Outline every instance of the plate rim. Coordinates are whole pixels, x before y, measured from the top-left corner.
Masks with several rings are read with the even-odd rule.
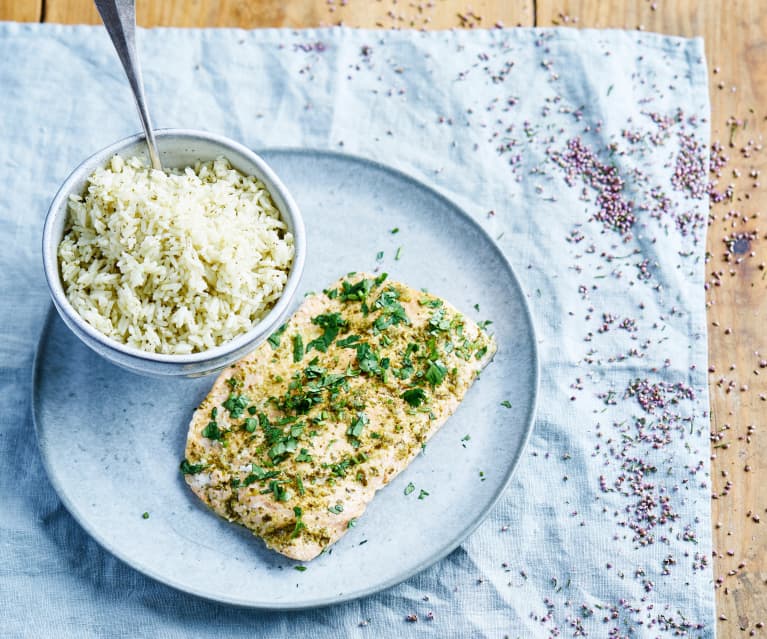
[[[504,253],[484,228],[467,212],[437,188],[399,169],[374,159],[340,151],[302,147],[269,147],[253,149],[259,155],[281,154],[298,155],[317,155],[364,164],[394,176],[430,193],[472,226],[497,254],[520,294],[524,319],[528,327],[532,346],[533,387],[530,408],[523,422],[524,432],[522,443],[511,460],[500,488],[477,517],[455,535],[439,550],[393,578],[353,592],[306,601],[301,603],[257,601],[213,594],[180,582],[136,560],[114,547],[106,537],[97,532],[68,496],[52,469],[46,450],[43,446],[38,414],[38,380],[41,368],[40,360],[43,342],[56,315],[54,305],[50,303],[35,349],[31,379],[31,411],[36,441],[46,475],[58,497],[67,510],[88,536],[119,561],[150,578],[176,590],[211,602],[255,610],[272,611],[298,611],[315,609],[353,601],[387,590],[409,579],[443,559],[457,548],[485,521],[508,489],[531,438],[535,423],[540,385],[540,361],[536,328],[525,291],[513,267]]]

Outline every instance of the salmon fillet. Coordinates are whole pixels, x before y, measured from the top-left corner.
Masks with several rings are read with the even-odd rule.
[[[385,275],[349,274],[321,293],[309,295],[288,322],[252,353],[222,372],[190,422],[182,473],[193,492],[221,517],[245,526],[277,552],[296,560],[311,560],[346,533],[378,491],[407,466],[457,408],[468,388],[496,351],[495,339],[441,298],[386,280]]]

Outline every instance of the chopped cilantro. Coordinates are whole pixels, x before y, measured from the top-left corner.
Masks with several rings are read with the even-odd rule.
[[[301,531],[305,528],[305,524],[303,523],[302,518],[303,513],[301,508],[296,505],[293,509],[296,517],[296,521],[294,529],[291,534],[290,538],[293,539],[297,537]],[[296,566],[296,569],[301,568],[306,569],[304,566]]]
[[[440,385],[444,380],[448,370],[443,365],[436,361],[430,361],[429,366],[425,374],[425,379],[434,387]]]
[[[299,334],[297,334],[292,337],[293,351],[293,359],[294,363],[300,362],[303,357],[304,353],[304,348],[302,336]]]
[[[480,312],[480,305],[477,303],[474,304],[474,309],[478,312]]]
[[[294,569],[300,572],[306,571],[307,569],[307,567],[303,565],[298,565],[294,566]]]
[[[185,458],[180,464],[180,471],[184,474],[196,474],[202,471],[206,466],[204,463],[192,464]]]
[[[391,235],[392,234],[396,234],[398,233],[400,229],[397,227],[395,227],[390,230]]]
[[[357,448],[360,444],[359,438],[363,431],[365,426],[369,421],[367,416],[363,413],[359,412],[356,418],[349,427],[346,432],[347,436],[354,447]]]
[[[509,400],[505,400],[501,402],[500,405],[506,408],[511,409],[512,407],[512,405]]]
[[[341,348],[352,347],[360,340],[360,335],[351,335],[347,337],[336,342],[336,345]]]
[[[324,329],[323,335],[307,344],[306,351],[308,352],[314,348],[324,353],[337,336],[341,328],[347,327],[348,323],[339,313],[330,313],[328,314],[322,314],[317,316],[312,319],[312,323],[319,326]]]
[[[432,329],[440,331],[445,331],[449,330],[450,326],[450,320],[445,317],[445,313],[444,309],[440,309],[435,311],[429,321],[429,325]]]
[[[312,462],[312,457],[309,453],[308,449],[304,448],[301,448],[299,454],[295,457],[295,461],[300,462]]]
[[[334,514],[340,514],[344,509],[343,505],[341,502],[337,502],[334,506],[330,507],[328,507],[328,511]]]
[[[364,301],[366,298],[372,286],[371,280],[364,278],[353,284],[345,280],[344,279],[340,293],[340,299],[345,302],[350,301]]]
[[[150,517],[149,512],[145,512],[142,514],[142,518],[146,520],[147,519]]]
[[[486,345],[476,351],[475,356],[477,360],[479,360],[483,358],[486,354],[488,350],[488,346]]]
[[[254,433],[258,425],[258,420],[252,417],[248,417],[245,421],[244,426],[245,430],[250,433]]]
[[[418,498],[419,500],[423,500],[427,495],[428,497],[430,493],[425,490],[421,489],[419,493]]]
[[[405,400],[409,405],[413,407],[417,407],[422,404],[426,397],[425,391],[421,388],[411,388],[402,393],[401,398]]]
[[[276,501],[280,502],[284,502],[289,500],[291,496],[290,492],[285,488],[282,481],[278,480],[271,480],[269,483],[269,492],[272,492]]]
[[[376,255],[376,261],[382,261],[384,256],[384,252],[383,251],[379,251]]]
[[[378,358],[376,354],[368,343],[361,343],[356,346],[358,364],[361,371],[373,374],[380,374],[381,371]]]
[[[478,322],[479,329],[485,330],[493,323],[491,320],[485,320]]]
[[[281,340],[281,336],[287,328],[287,323],[285,323],[276,330],[267,340],[271,347],[275,350],[280,346]]]
[[[299,495],[303,496],[305,493],[305,491],[303,482],[302,477],[300,474],[296,474],[295,478],[296,488]]]
[[[395,261],[399,261],[401,256],[402,246],[399,246],[397,249],[394,257]]]
[[[238,395],[232,391],[227,399],[227,400],[223,402],[222,406],[228,410],[231,418],[236,419],[242,417],[246,408],[248,407],[249,401],[248,397],[244,395]]]
[[[202,436],[211,440],[218,440],[221,438],[222,432],[219,428],[216,422],[210,421],[205,427],[202,431]]]
[[[389,273],[383,272],[375,278],[374,283],[376,287],[381,285],[387,278]]]
[[[352,518],[348,521],[347,526],[347,528],[351,528],[355,527],[357,522],[356,518]]]
[[[404,490],[404,495],[410,495],[415,489],[415,485],[411,482],[410,481]]]

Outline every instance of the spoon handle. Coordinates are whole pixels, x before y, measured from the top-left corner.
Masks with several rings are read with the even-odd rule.
[[[153,168],[161,170],[162,168],[146,102],[135,40],[135,0],[93,0],[96,6],[124,69],[132,89],[147,142],[149,155]]]

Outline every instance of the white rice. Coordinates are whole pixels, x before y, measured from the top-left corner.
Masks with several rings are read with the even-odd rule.
[[[249,329],[269,311],[283,291],[294,254],[293,239],[263,183],[232,168],[224,157],[177,171],[157,171],[145,166],[138,158],[123,159],[115,155],[106,168],[96,170],[90,177],[84,196],[70,195],[67,227],[58,251],[60,270],[67,297],[79,314],[92,326],[117,341],[152,353],[181,354],[199,352],[219,345]]]

